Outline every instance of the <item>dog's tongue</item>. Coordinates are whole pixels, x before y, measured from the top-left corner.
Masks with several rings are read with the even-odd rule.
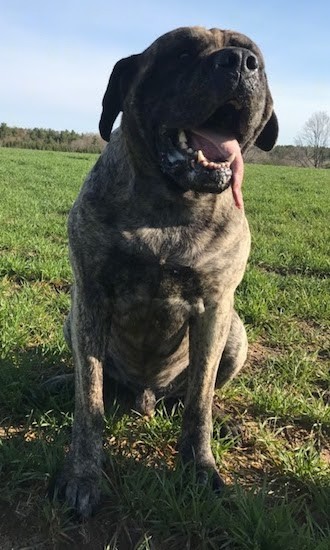
[[[231,164],[232,176],[231,184],[233,196],[235,203],[238,208],[243,208],[243,202],[241,189],[244,171],[244,165],[240,147],[237,140],[232,136],[226,136],[207,128],[197,128],[190,131],[190,146],[196,151],[201,150],[209,161],[222,162],[230,159]]]
[[[234,139],[228,136],[221,135],[210,129],[202,128],[198,128],[191,131],[190,140],[191,147],[195,150],[202,150],[206,158],[210,161],[219,162],[227,160],[234,151]]]

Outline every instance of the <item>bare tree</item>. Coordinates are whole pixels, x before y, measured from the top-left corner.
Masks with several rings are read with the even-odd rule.
[[[317,168],[321,167],[325,160],[327,153],[327,147],[330,140],[330,117],[327,112],[323,111],[313,113],[305,124],[295,140],[297,159],[303,166],[313,166]]]

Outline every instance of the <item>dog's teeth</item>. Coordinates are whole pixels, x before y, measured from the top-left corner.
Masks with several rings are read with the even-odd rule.
[[[193,154],[193,149],[192,148],[188,148],[187,151],[187,152],[191,154],[192,152]]]
[[[220,170],[224,171],[228,169],[229,169],[229,165],[225,162],[217,163],[219,162],[208,161],[204,156],[204,160],[198,162],[204,167],[210,170]]]
[[[210,170],[225,170],[230,168],[230,164],[226,161],[220,162],[209,161],[201,150],[199,150],[195,152],[195,158],[197,163]],[[232,157],[230,157],[230,161],[232,162]]]
[[[198,149],[197,156],[197,161],[198,163],[202,163],[203,161],[207,160],[204,155],[203,151],[199,150]]]
[[[178,136],[180,147],[183,149],[187,149],[188,147],[187,142],[187,138],[185,133],[184,130],[180,130]]]

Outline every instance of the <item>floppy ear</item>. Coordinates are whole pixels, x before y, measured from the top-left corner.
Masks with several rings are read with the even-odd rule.
[[[101,136],[105,141],[109,141],[112,127],[117,116],[123,109],[124,100],[129,90],[132,81],[138,67],[138,61],[139,55],[133,55],[117,62],[111,74],[109,81],[102,103],[102,107],[103,107],[99,124],[99,128]]]
[[[274,146],[277,140],[279,127],[278,126],[278,120],[276,115],[273,110],[270,118],[259,135],[255,142],[256,146],[265,151],[270,151]]]

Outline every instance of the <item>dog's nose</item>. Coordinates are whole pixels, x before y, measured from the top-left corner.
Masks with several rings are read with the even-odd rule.
[[[218,51],[214,56],[214,67],[217,71],[218,69],[239,70],[246,73],[255,71],[258,67],[259,63],[257,58],[255,54],[249,50],[245,48],[233,47],[229,47]]]

